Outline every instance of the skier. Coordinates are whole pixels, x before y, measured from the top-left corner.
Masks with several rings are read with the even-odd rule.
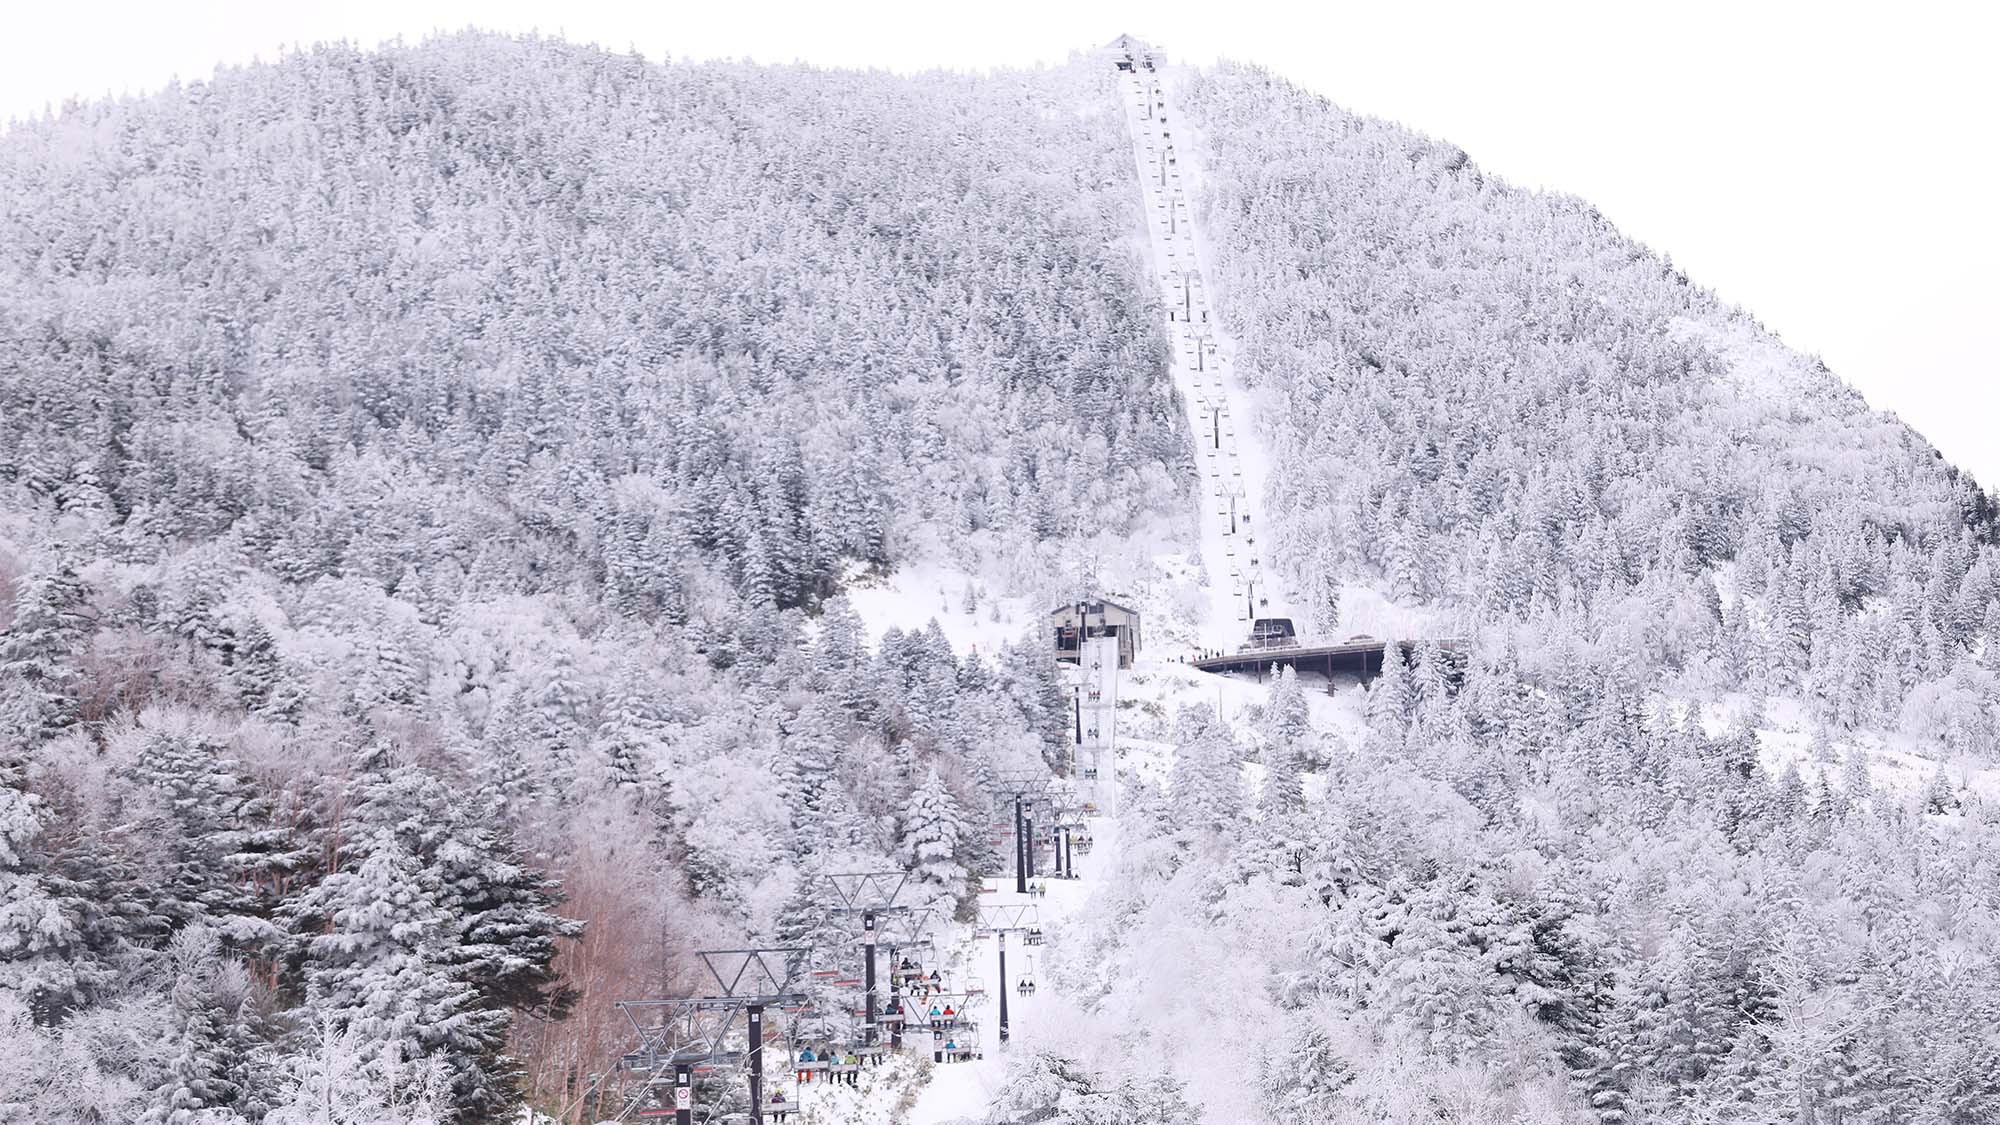
[[[783,1092],[774,1092],[770,1099],[771,1109],[768,1114],[770,1120],[781,1123],[785,1121],[788,1115],[788,1111],[777,1108],[787,1103]]]
[[[817,1061],[813,1051],[808,1047],[801,1050],[798,1060],[803,1064]],[[810,1082],[811,1070],[802,1066],[797,1073],[797,1081],[801,1084]]]

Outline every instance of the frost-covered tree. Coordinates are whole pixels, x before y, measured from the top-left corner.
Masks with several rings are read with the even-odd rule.
[[[50,868],[46,837],[46,802],[26,788],[23,768],[18,761],[0,758],[0,978],[38,1022],[52,1022],[79,998],[89,981],[80,978],[79,968],[87,962],[80,955],[85,942],[80,916],[79,888]]]
[[[176,1034],[169,1080],[155,1092],[155,1106],[140,1120],[145,1125],[238,1125],[249,1120],[237,1109],[250,1093],[235,1080],[246,1061],[231,1055],[245,1044],[230,1042],[229,1030],[236,1017],[224,1007],[229,997],[222,981],[225,973],[220,937],[206,925],[196,923],[178,931],[167,948],[173,981],[170,994]]]
[[[967,872],[958,855],[960,841],[966,832],[961,808],[933,764],[923,782],[909,798],[902,825],[901,857],[915,879],[933,899],[956,898],[965,888]]]
[[[91,628],[88,607],[89,591],[66,554],[58,551],[46,568],[30,574],[15,595],[12,620],[0,634],[0,734],[15,751],[32,746],[74,721],[80,708],[78,662]]]
[[[330,1018],[359,1063],[381,1074],[434,1062],[446,1068],[458,1112],[476,1116],[489,1113],[505,1101],[508,1072],[499,1052],[506,1019],[504,1012],[482,1007],[477,990],[454,965],[448,929],[453,920],[440,905],[447,888],[408,851],[393,830],[380,829],[367,841],[365,857],[352,870],[333,873],[300,899],[293,912],[303,921],[319,920],[326,927],[304,939],[305,980],[314,997],[308,1006]]]

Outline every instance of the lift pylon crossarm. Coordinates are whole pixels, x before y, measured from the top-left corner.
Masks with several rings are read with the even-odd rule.
[[[1028,771],[1003,771],[995,774],[993,790],[997,800],[1011,800],[1017,797],[1032,794],[1038,796],[1055,779],[1045,770]]]
[[[905,912],[895,917],[891,923],[882,927],[878,934],[878,943],[889,948],[899,948],[924,944],[930,937],[930,927],[935,908],[916,910],[903,908]]]
[[[1041,929],[1038,906],[1031,904],[981,904],[978,908],[978,919],[976,932],[983,936],[1003,932],[1023,932]]]
[[[806,947],[763,947],[759,948],[696,951],[697,955],[717,984],[722,998],[734,999],[744,995],[763,997],[762,1003],[779,1003],[768,998],[800,994],[790,967],[811,951]]]
[[[689,998],[680,1000],[618,1001],[615,1006],[627,1016],[639,1039],[638,1049],[627,1054],[628,1069],[656,1070],[663,1065],[738,1061],[744,1052],[726,1047],[737,1014],[750,1005],[746,1002],[724,998]],[[642,1021],[641,1013],[660,1012],[659,1023]]]
[[[839,904],[835,909],[849,913],[885,913],[907,911],[909,907],[896,904],[908,882],[909,872],[898,869],[874,872],[828,873],[821,876]]]

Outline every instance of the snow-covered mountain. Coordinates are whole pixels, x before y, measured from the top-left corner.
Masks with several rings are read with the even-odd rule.
[[[32,1121],[466,1121],[615,1114],[593,1091],[633,1040],[613,1001],[705,988],[697,949],[806,945],[816,1004],[785,1035],[847,1043],[858,1033],[836,988],[860,963],[824,872],[904,870],[960,973],[974,971],[980,877],[1006,867],[1002,775],[1069,770],[1078,719],[1049,647],[1048,608],[1106,594],[1143,614],[1145,645],[1118,688],[1118,777],[1103,777],[1102,847],[1050,906],[1043,988],[1010,1049],[966,1065],[910,1059],[805,1107],[808,1121],[1982,1122],[2000,1119],[2000,826],[2000,529],[1993,500],[1913,434],[1572,199],[1507,187],[1453,147],[1346,113],[1250,67],[1187,72],[1126,42],[1052,69],[971,77],[659,63],[556,43],[468,34],[371,52],[326,47],[141,99],[78,106],[0,136],[0,1107]],[[1281,607],[1315,640],[1361,633],[1416,643],[1372,682],[1217,677],[1185,663]],[[740,1089],[707,1076],[701,1104],[740,1113]]]

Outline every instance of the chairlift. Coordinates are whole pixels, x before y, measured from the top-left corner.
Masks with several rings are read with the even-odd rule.
[[[1019,979],[1016,989],[1018,995],[1024,997],[1033,995],[1036,991],[1037,987],[1034,977],[1034,968],[1032,955],[1027,960],[1027,967]]]
[[[798,1097],[777,1088],[762,1108],[763,1116],[768,1120],[782,1122],[786,1115],[802,1111]]]
[[[1038,927],[1027,930],[1023,943],[1029,946],[1039,946],[1044,944],[1045,936],[1042,929]]]

